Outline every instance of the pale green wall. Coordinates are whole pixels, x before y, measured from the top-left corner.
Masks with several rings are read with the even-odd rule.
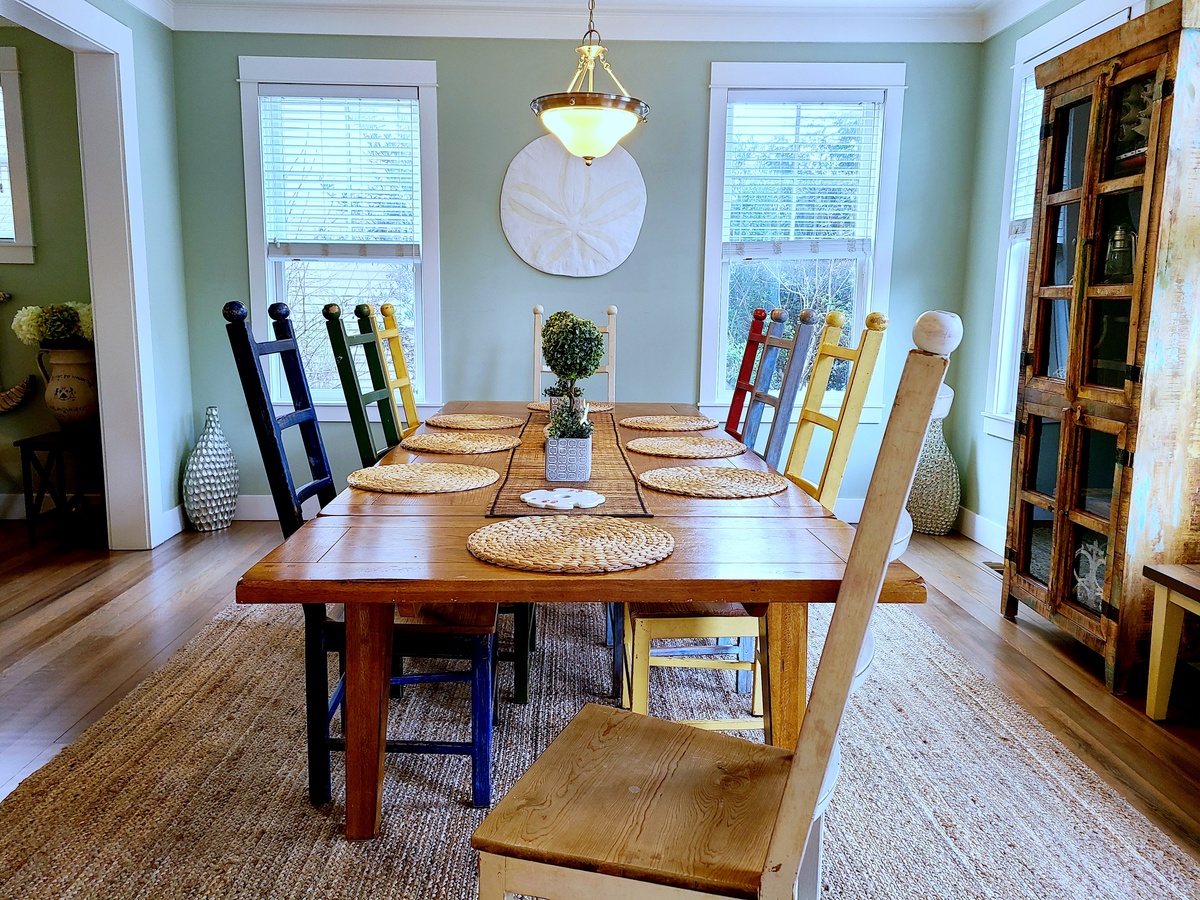
[[[524,265],[508,247],[498,223],[498,193],[507,165],[518,150],[543,132],[527,107],[529,99],[564,83],[575,60],[570,42],[281,36],[277,35],[178,33],[174,36],[175,82],[191,358],[196,414],[216,403],[242,469],[243,494],[268,492],[222,327],[221,305],[249,297],[237,66],[238,55],[270,55],[431,59],[438,63],[438,89],[444,398],[526,399],[533,303],[599,317],[610,302],[620,306],[619,400],[690,401],[698,400],[703,230],[710,62],[717,61],[903,62],[908,63],[891,310],[896,335],[885,366],[885,396],[891,401],[913,319],[926,308],[961,309],[970,190],[975,149],[979,46],[966,44],[873,45],[611,42],[610,58],[625,84],[652,105],[650,123],[625,142],[642,169],[649,193],[645,222],[637,247],[623,266],[600,278],[570,279],[544,275]],[[882,431],[881,425],[861,428],[842,495],[861,498]],[[342,474],[357,465],[348,426],[325,426],[334,468]]]
[[[22,28],[0,28],[0,45],[17,47],[33,234],[36,245],[34,264],[0,264],[0,290],[13,294],[13,300],[0,306],[0,385],[7,389],[36,370],[36,350],[19,343],[9,325],[19,306],[90,300],[84,230],[83,201],[72,53]],[[19,456],[11,441],[58,428],[45,407],[40,380],[34,397],[14,411],[0,416],[0,495],[22,493]]]

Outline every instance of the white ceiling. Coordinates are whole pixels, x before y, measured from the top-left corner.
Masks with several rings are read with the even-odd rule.
[[[653,0],[647,4],[628,0],[598,0],[595,24],[607,41],[664,40],[906,42],[911,41],[980,41],[989,37],[1048,2],[1044,0],[764,0]],[[577,39],[587,27],[587,0],[289,0],[129,0],[135,6],[176,30],[242,31],[329,34]]]

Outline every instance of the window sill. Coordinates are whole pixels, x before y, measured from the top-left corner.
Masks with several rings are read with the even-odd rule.
[[[3,241],[0,245],[0,263],[11,264],[31,264],[35,263],[34,254],[34,244],[15,244]]]
[[[987,434],[1010,443],[1014,440],[1015,417],[1003,415],[985,412],[981,414],[984,419],[984,426]]]

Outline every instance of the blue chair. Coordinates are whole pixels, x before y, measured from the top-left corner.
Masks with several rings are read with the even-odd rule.
[[[303,502],[314,495],[322,507],[337,496],[287,306],[279,302],[268,308],[275,340],[259,343],[252,336],[244,304],[232,301],[223,307],[228,336],[284,537],[288,538],[304,524]],[[440,682],[471,682],[471,741],[413,740],[387,740],[386,750],[396,752],[470,755],[473,775],[472,803],[477,807],[490,807],[492,730],[494,709],[494,663],[497,608],[494,604],[437,605],[423,603],[402,611],[395,621],[392,684],[397,687]],[[317,806],[331,800],[330,751],[345,749],[344,738],[331,735],[329,727],[343,705],[345,695],[343,650],[345,643],[345,623],[330,615],[325,604],[302,604],[305,621],[305,662],[306,716],[310,802]],[[310,480],[297,488],[284,447],[284,431],[298,428],[309,467]],[[470,671],[403,674],[403,658],[469,659]],[[276,416],[268,385],[266,360],[277,355],[284,373],[291,410]],[[341,678],[329,691],[327,655],[337,655]]]

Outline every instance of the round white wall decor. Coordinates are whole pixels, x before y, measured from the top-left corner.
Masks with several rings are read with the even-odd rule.
[[[545,135],[528,144],[510,163],[502,187],[500,202],[501,226],[511,247],[526,264],[545,273],[575,277],[589,277],[605,274],[623,263],[635,246],[644,217],[646,198],[645,184],[636,161],[620,146],[587,166],[582,159],[570,155],[553,135]]]

